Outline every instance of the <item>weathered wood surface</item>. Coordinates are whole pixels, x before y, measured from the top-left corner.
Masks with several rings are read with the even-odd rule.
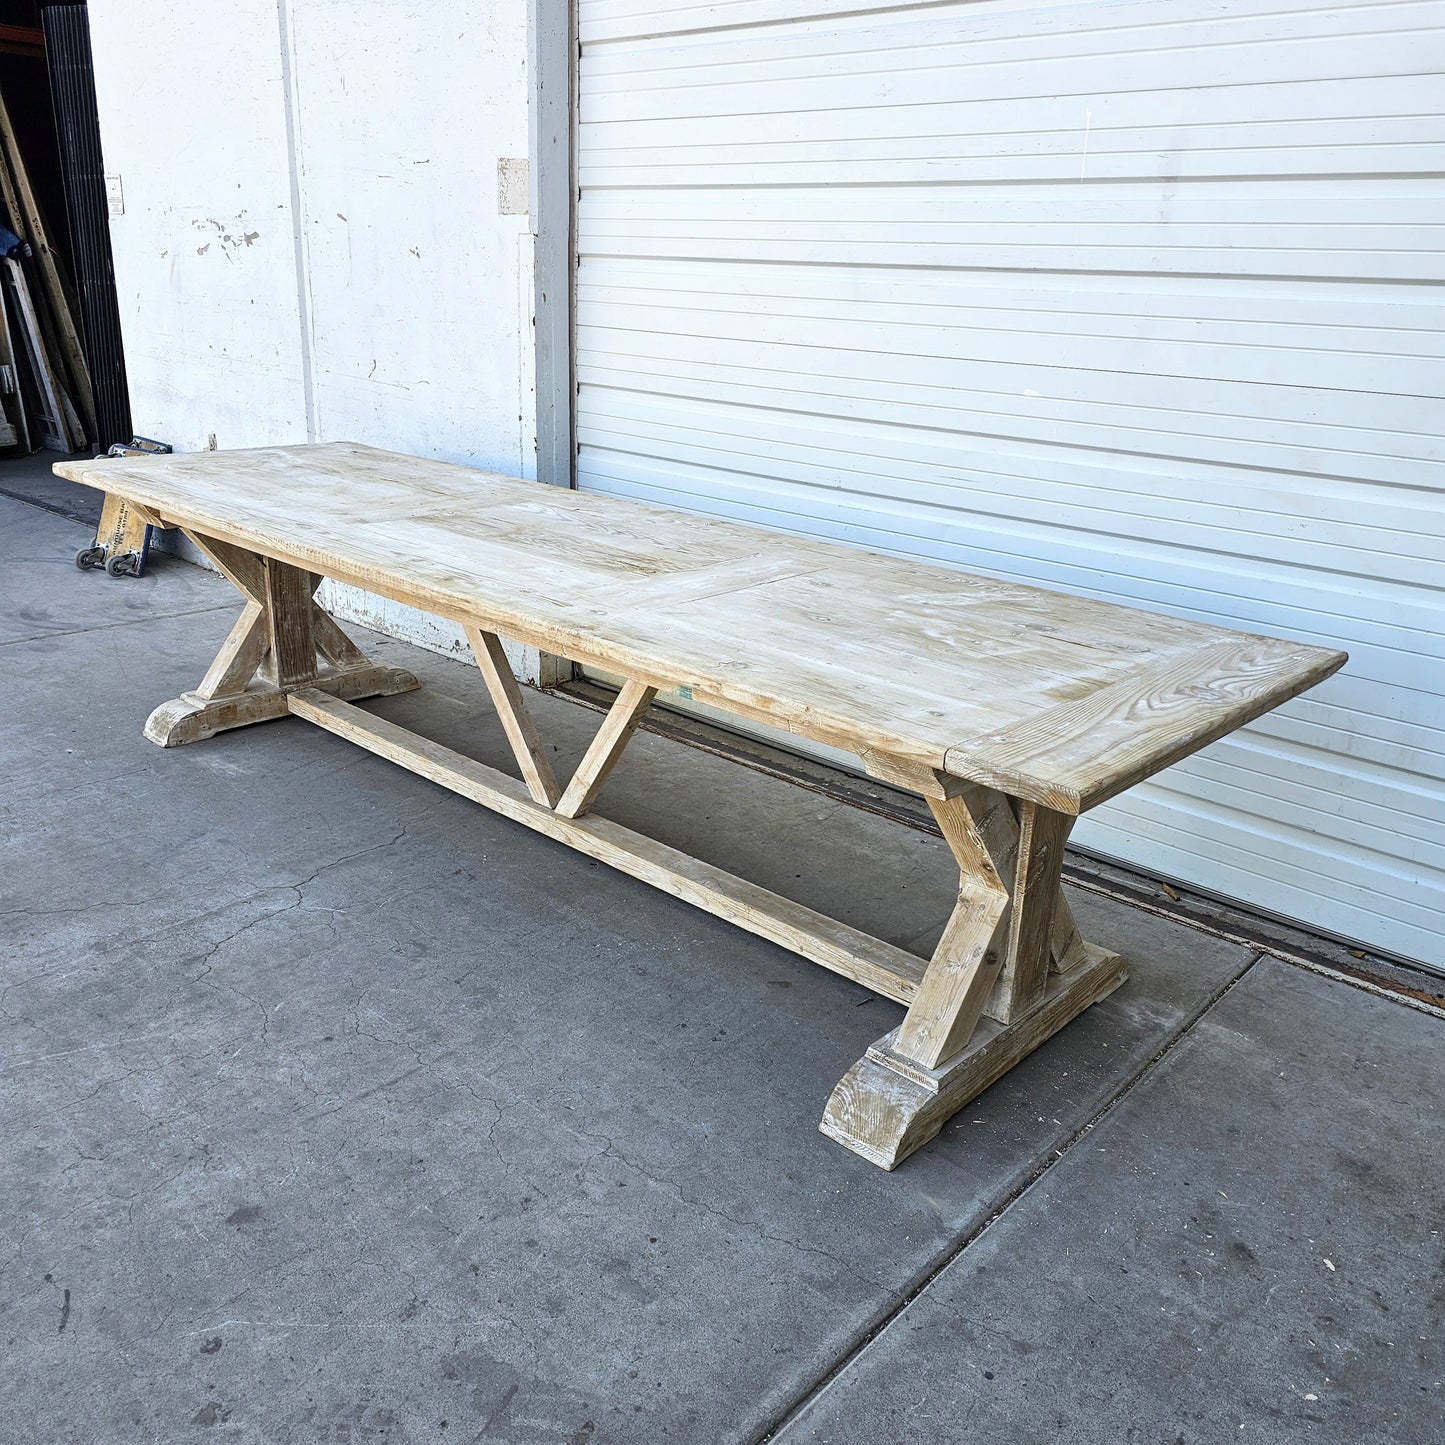
[[[286,714],[302,717],[469,798],[818,962],[906,1006],[902,1024],[870,1049],[833,1091],[821,1130],[887,1169],[934,1135],[950,1114],[1127,976],[1122,959],[1081,940],[1059,884],[1065,843],[1076,813],[1329,674],[1343,655],[699,518],[341,444],[247,452],[59,463],[56,472],[124,497],[143,520],[181,525],[245,598],[242,613],[197,689],[155,710],[145,733],[166,747]],[[855,750],[870,774],[925,796],[960,867],[957,900],[931,958],[922,959],[589,812],[659,688],[683,683],[701,700]],[[522,775],[518,781],[352,706],[348,701],[416,686],[409,672],[372,664],[313,599],[324,574],[462,621]],[[624,673],[624,687],[567,785],[560,786],[506,659],[500,633]]]
[[[538,733],[523,700],[518,683],[501,641],[496,635],[467,624],[465,631],[495,708],[533,800],[550,808],[558,804],[560,789]]]
[[[1086,1008],[1106,997],[1128,979],[1128,968],[1119,956],[1088,945],[1089,957],[1077,970],[1054,978],[1044,999],[1025,1018],[1007,1027],[985,1019],[964,1049],[935,1069],[924,1068],[897,1049],[897,1030],[877,1042],[837,1085],[826,1107],[820,1131],[889,1171],[936,1134],[945,1121]]]
[[[916,956],[609,820],[593,817],[570,818],[532,799],[522,782],[316,690],[301,689],[290,695],[290,711],[426,778],[744,928],[769,939],[900,1003],[915,997],[925,964]]]
[[[655,697],[656,688],[629,680],[623,686],[556,806],[559,813],[568,818],[577,818],[589,811],[593,802]]]
[[[261,557],[198,532],[188,532],[190,538],[245,597],[245,606],[197,688],[157,707],[146,721],[145,737],[164,748],[202,741],[218,732],[288,715],[288,693],[302,687],[350,701],[414,690],[420,684],[404,669],[373,663],[313,599],[320,577],[271,558]],[[140,520],[155,525],[155,514],[130,503]]]
[[[166,520],[442,615],[659,687],[686,686],[702,702],[865,755],[878,754],[974,780],[1065,814],[1077,813],[1315,684],[1343,664],[1345,654],[627,501],[579,493],[345,443],[58,463],[57,474],[151,504]]]
[[[960,1049],[973,1033],[1003,964],[1002,941],[1007,932],[1012,900],[1009,890],[997,870],[993,853],[983,836],[964,796],[944,800],[928,799],[930,807],[960,867],[959,896],[915,998],[900,1028],[900,1049],[931,1067]]]

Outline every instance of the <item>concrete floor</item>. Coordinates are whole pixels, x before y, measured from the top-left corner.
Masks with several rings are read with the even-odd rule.
[[[48,451],[41,451],[27,457],[0,459],[0,496],[23,501],[92,526],[98,524],[103,497],[101,493],[75,484],[54,475],[53,466],[64,454]],[[74,453],[73,457],[88,456],[94,453]]]
[[[71,566],[85,529],[55,512],[0,499],[0,656],[6,661],[0,794],[0,1442],[719,1441],[1440,1441],[1445,1297],[1445,1023],[1088,893],[1073,898],[1086,934],[1129,955],[1134,978],[1005,1078],[892,1176],[824,1140],[815,1127],[832,1085],[900,1011],[861,989],[296,721],[279,721],[167,753],[140,737],[149,709],[198,680],[237,609],[225,582],[166,557],[144,579],[115,581]],[[950,903],[951,865],[939,841],[644,733],[610,781],[599,810],[898,942],[925,949]],[[425,688],[374,710],[502,767],[509,759],[476,672],[383,638],[362,643],[421,675]],[[598,719],[566,699],[536,696],[533,709],[563,768],[579,755]]]

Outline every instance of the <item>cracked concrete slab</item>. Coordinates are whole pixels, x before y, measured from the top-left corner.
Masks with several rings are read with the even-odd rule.
[[[894,1175],[884,1175],[816,1132],[831,1086],[900,1011],[860,988],[291,719],[165,752],[140,737],[149,708],[195,683],[230,622],[231,590],[199,569],[158,572],[152,614],[108,630],[69,559],[79,527],[32,512],[29,554],[64,557],[42,591],[56,618],[76,626],[5,646],[10,716],[0,740],[5,775],[0,1192],[0,1325],[11,1367],[0,1380],[0,1414],[37,1439],[438,1440],[557,1441],[750,1440],[844,1356],[1251,963],[1249,952],[1083,893],[1073,898],[1086,932],[1134,959],[1134,980],[1009,1075]],[[954,881],[942,842],[644,733],[609,783],[598,810],[900,942],[942,925]],[[425,688],[374,709],[500,766],[506,749],[475,672],[381,638],[363,645],[418,672]],[[598,717],[564,699],[529,698],[562,768],[579,755]]]
[[[857,1445],[883,1440],[1054,1440],[1096,1445],[1134,1439],[1208,1445],[1224,1441],[1432,1444],[1441,1440],[1445,1405],[1445,1022],[1269,959],[1258,964],[1100,1124],[967,1249],[778,1436],[779,1445]]]

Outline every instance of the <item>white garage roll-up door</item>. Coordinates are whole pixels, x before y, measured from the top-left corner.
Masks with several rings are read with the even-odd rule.
[[[1445,371],[1439,284],[1445,277],[1445,6],[1438,2],[1331,5],[1295,0],[1123,0],[1119,3],[844,4],[842,0],[581,0],[578,145],[577,484],[1350,650],[1350,666],[1316,691],[1084,818],[1074,836],[1082,846],[1410,958],[1445,963],[1445,482],[1440,459]]]

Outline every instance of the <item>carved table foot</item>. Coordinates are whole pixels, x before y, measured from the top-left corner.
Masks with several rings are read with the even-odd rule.
[[[937,1134],[945,1121],[1086,1008],[1110,994],[1129,977],[1122,957],[1086,943],[1087,961],[1067,974],[1052,974],[1045,997],[1028,1013],[1007,1026],[986,1018],[980,1022],[964,1048],[934,1068],[927,1068],[895,1052],[897,1028],[874,1044],[833,1090],[820,1125],[821,1132],[888,1171]]]

